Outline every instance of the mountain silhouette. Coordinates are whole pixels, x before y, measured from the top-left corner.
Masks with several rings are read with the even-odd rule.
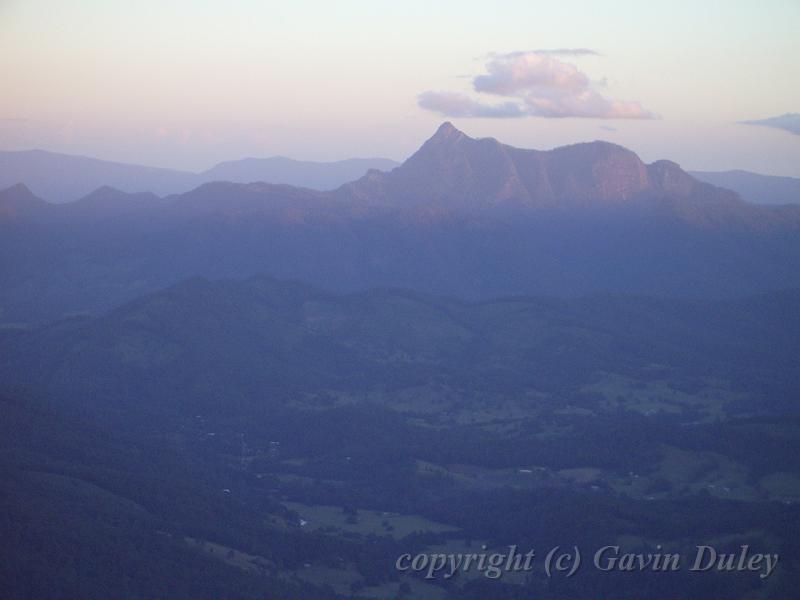
[[[331,162],[300,161],[284,157],[252,158],[223,162],[207,170],[198,172],[143,166],[40,150],[0,151],[0,190],[22,182],[39,197],[54,203],[72,202],[101,187],[111,187],[129,193],[151,192],[161,196],[186,192],[203,184],[215,181],[229,181],[241,183],[262,182],[287,184],[321,190],[332,189],[346,182],[359,177],[371,168],[389,169],[397,165],[389,159],[353,159]]]

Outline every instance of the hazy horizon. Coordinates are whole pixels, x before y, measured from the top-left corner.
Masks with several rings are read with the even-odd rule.
[[[516,147],[541,149],[601,139],[627,146],[648,162],[666,157],[691,170],[743,169],[765,174],[800,176],[800,137],[770,120],[767,126],[744,124],[800,111],[800,42],[795,34],[800,4],[777,0],[739,8],[723,2],[670,4],[669,9],[624,2],[604,8],[584,1],[535,6],[516,1],[488,14],[482,3],[411,3],[387,8],[357,2],[268,5],[247,1],[223,3],[83,2],[78,7],[58,2],[9,0],[0,7],[0,70],[8,91],[0,100],[0,150],[40,149],[130,163],[198,171],[224,160],[280,155],[302,160],[332,161],[355,157],[384,157],[402,162],[446,119],[473,137],[493,137]]]
[[[210,163],[204,163],[198,166],[175,166],[150,162],[127,160],[110,156],[50,149],[45,147],[15,148],[0,148],[4,152],[42,152],[66,155],[115,163],[185,172],[198,174],[225,163],[249,160],[287,159],[293,161],[325,164],[353,160],[390,160],[400,165],[411,156],[427,138],[422,138],[417,146],[406,155],[399,157],[372,155],[348,155],[314,158],[288,155],[284,153],[253,155],[235,155],[224,157]],[[619,141],[605,137],[597,137],[591,139],[577,140],[555,145],[536,147],[519,146],[498,138],[501,143],[525,149],[545,151],[566,145],[602,141],[614,143],[629,148],[638,154],[648,164],[665,158],[676,163],[675,157],[667,154],[660,155],[656,152],[650,157],[634,148]],[[713,168],[696,167],[685,164],[679,164],[684,170],[702,172],[746,171],[756,174],[800,178],[800,168],[794,173],[773,172],[769,169],[756,170],[758,169],[737,166]],[[483,137],[496,138],[496,136],[470,135],[478,139]]]

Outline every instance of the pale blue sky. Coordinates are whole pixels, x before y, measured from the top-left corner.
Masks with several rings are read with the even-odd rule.
[[[800,176],[800,136],[777,130],[735,123],[800,111],[800,2],[793,0],[677,2],[470,2],[420,1],[390,2],[296,2],[165,0],[0,0],[0,149],[41,148],[163,166],[202,168],[222,159],[280,154],[301,158],[324,159],[380,155],[402,160],[429,136],[443,117],[418,107],[417,96],[428,89],[474,95],[471,78],[485,72],[488,55],[551,48],[590,48],[600,55],[561,58],[585,74],[602,97],[638,102],[659,120],[626,120],[586,118],[450,119],[470,135],[495,137],[518,146],[541,148],[590,139],[607,139],[630,147],[648,161],[664,157],[696,169],[745,168],[761,172]]]

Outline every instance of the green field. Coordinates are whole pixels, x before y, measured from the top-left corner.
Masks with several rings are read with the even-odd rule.
[[[395,539],[401,539],[415,532],[450,533],[459,531],[455,527],[435,522],[418,515],[406,515],[389,512],[358,509],[355,515],[345,513],[341,507],[321,505],[311,506],[293,502],[282,503],[299,515],[302,527],[308,531],[320,531],[333,534],[349,533],[364,536],[371,534],[389,536]]]

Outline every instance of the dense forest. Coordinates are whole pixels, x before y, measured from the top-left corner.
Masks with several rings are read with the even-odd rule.
[[[795,416],[800,319],[795,292],[776,293],[735,301],[666,301],[616,294],[566,301],[519,297],[475,304],[388,289],[340,296],[300,284],[261,277],[243,281],[193,279],[95,317],[75,317],[41,327],[3,330],[2,531],[6,540],[0,577],[11,598],[79,597],[178,598],[350,597],[559,598],[589,594],[606,598],[785,598],[798,582],[800,422]],[[781,556],[776,572],[764,580],[755,572],[670,573],[667,587],[661,573],[605,573],[587,567],[570,579],[546,577],[540,570],[493,580],[479,576],[428,579],[395,569],[401,554],[580,545],[587,552],[612,543],[636,552],[661,546],[685,554],[706,543],[733,551],[744,545]]]

